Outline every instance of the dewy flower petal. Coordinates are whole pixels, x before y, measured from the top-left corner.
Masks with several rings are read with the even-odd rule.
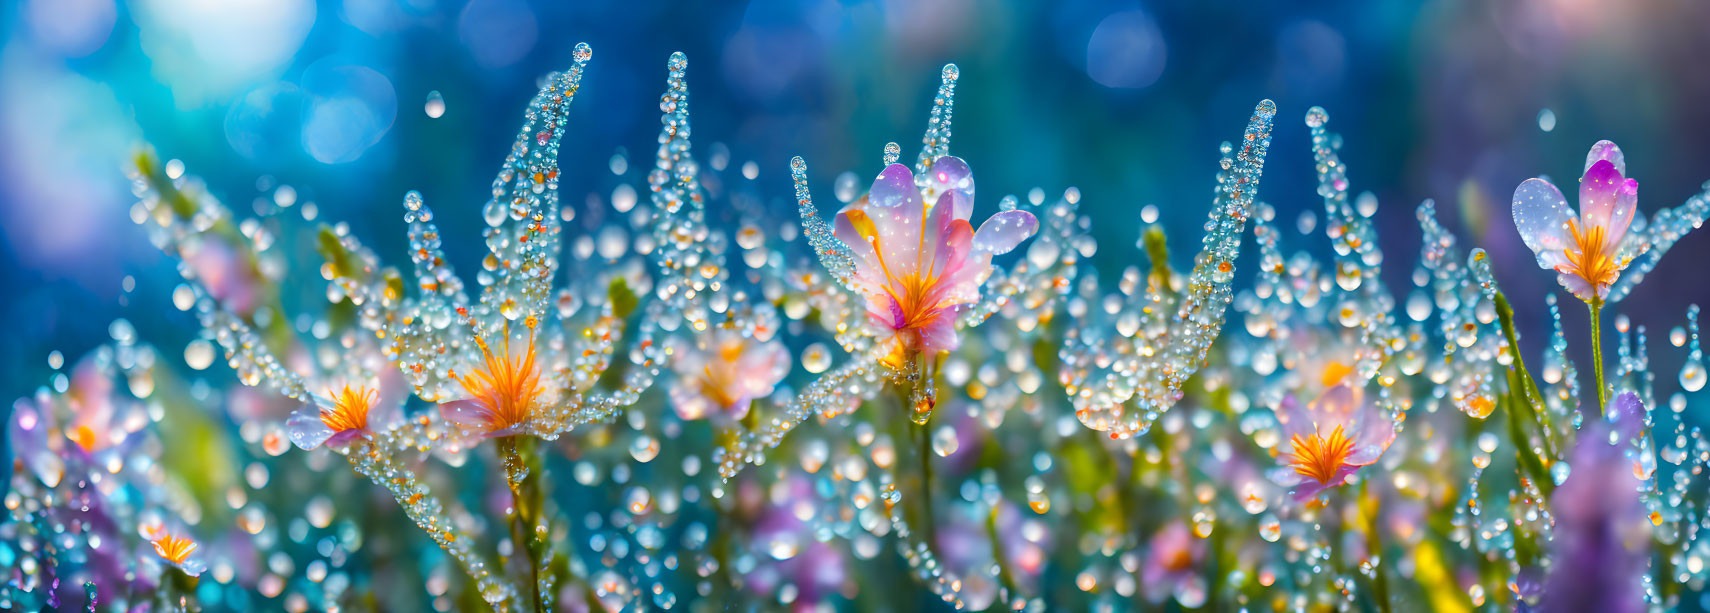
[[[689,420],[712,416],[727,420],[739,420],[746,416],[752,400],[771,394],[777,383],[788,374],[792,356],[782,343],[750,338],[735,330],[721,328],[708,335],[705,347],[698,347],[686,352],[673,364],[680,377],[671,391],[672,406],[681,418]]]
[[[1624,177],[1624,158],[1618,147],[1608,141],[1601,141],[1588,152],[1586,168],[1579,185],[1579,216],[1573,215],[1559,189],[1544,179],[1534,178],[1520,184],[1514,194],[1512,210],[1516,227],[1525,243],[1535,254],[1540,266],[1558,272],[1558,282],[1582,300],[1589,302],[1604,297],[1631,259],[1618,251],[1636,214],[1638,182]]]
[[[313,449],[325,443],[344,445],[357,438],[369,434],[378,394],[375,390],[364,387],[353,388],[347,384],[338,393],[329,388],[325,399],[298,409],[287,420],[287,433],[292,442],[304,449]]]
[[[1026,211],[1006,211],[991,217],[975,232],[969,221],[975,184],[965,161],[949,156],[939,158],[928,170],[923,195],[908,167],[895,163],[881,172],[865,198],[856,201],[837,214],[834,235],[849,246],[856,261],[856,286],[866,300],[869,319],[879,332],[884,363],[893,368],[901,368],[913,355],[951,350],[960,345],[955,328],[955,315],[959,307],[979,300],[980,285],[990,273],[992,255],[1007,252],[1038,230],[1036,217]]]

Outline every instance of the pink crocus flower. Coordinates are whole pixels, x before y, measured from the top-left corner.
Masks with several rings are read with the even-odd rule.
[[[845,207],[835,218],[835,235],[853,250],[857,289],[866,300],[869,318],[880,335],[883,363],[898,369],[918,354],[954,350],[959,344],[954,320],[958,307],[978,301],[981,283],[990,275],[992,255],[1007,253],[1037,230],[1038,220],[1029,212],[1014,210],[998,212],[974,230],[969,221],[973,209],[974,183],[966,162],[947,155],[936,160],[928,171],[927,194],[917,187],[911,170],[900,164],[892,164],[879,174],[867,195]]]
[[[740,421],[748,412],[753,399],[770,395],[777,384],[787,375],[791,366],[791,354],[784,345],[776,341],[762,341],[729,329],[719,329],[707,335],[701,346],[683,353],[673,366],[680,376],[670,393],[673,408],[682,419],[693,420],[711,416],[726,421]]]
[[[1167,524],[1154,535],[1149,544],[1149,552],[1141,571],[1141,585],[1149,600],[1158,604],[1173,595],[1191,595],[1183,605],[1196,606],[1203,603],[1204,585],[1191,585],[1200,579],[1200,570],[1205,561],[1207,548],[1204,540],[1194,536],[1184,521],[1176,520]],[[1194,599],[1200,602],[1190,604]]]
[[[1512,209],[1516,226],[1525,243],[1535,254],[1540,266],[1557,272],[1559,283],[1583,301],[1601,300],[1632,258],[1621,253],[1619,248],[1636,213],[1638,181],[1625,177],[1624,157],[1619,148],[1611,141],[1600,141],[1590,149],[1579,187],[1579,215],[1572,214],[1561,191],[1547,180],[1540,178],[1529,179],[1519,185],[1514,194]]]
[[[1330,488],[1341,485],[1360,468],[1375,463],[1396,438],[1395,423],[1379,408],[1365,401],[1363,388],[1339,382],[1303,408],[1292,396],[1284,398],[1276,413],[1285,441],[1278,449],[1278,459],[1286,465],[1273,471],[1273,480],[1286,487],[1293,487],[1292,494],[1298,500],[1307,500]]]

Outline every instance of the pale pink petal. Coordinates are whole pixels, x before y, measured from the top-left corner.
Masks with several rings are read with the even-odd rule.
[[[849,219],[847,210],[836,215],[834,222],[834,236],[849,247],[858,267],[864,267],[873,268],[877,266],[873,245],[868,240],[861,236]]]
[[[1608,287],[1606,286],[1594,289],[1588,281],[1576,274],[1558,273],[1557,277],[1558,283],[1580,300],[1589,302],[1594,297],[1604,297],[1607,293]]]
[[[938,197],[938,203],[928,211],[923,230],[925,234],[919,252],[919,259],[915,267],[907,270],[928,276],[935,270],[942,271],[949,260],[940,257],[943,245],[948,239],[957,220],[952,214],[953,205],[951,195],[945,194]]]
[[[681,381],[670,388],[669,397],[672,408],[680,418],[686,421],[691,421],[705,418],[711,411],[711,401],[691,382]]]
[[[919,343],[917,349],[924,353],[931,355],[939,351],[953,351],[959,346],[959,339],[956,331],[954,311],[945,311],[925,326],[918,329]]]
[[[1584,232],[1593,227],[1608,228],[1605,238],[1611,238],[1615,235],[1613,226],[1617,197],[1625,187],[1625,179],[1608,160],[1600,160],[1586,170],[1579,187],[1579,209]],[[1627,225],[1632,220],[1629,213],[1619,229],[1624,233]]]
[[[1515,225],[1524,242],[1534,253],[1540,266],[1547,269],[1553,269],[1566,262],[1564,251],[1572,243],[1569,231],[1570,213],[1563,195],[1554,185],[1542,179],[1534,178],[1521,183],[1515,190],[1512,209]]]
[[[951,196],[953,205],[952,211],[956,219],[969,220],[973,209],[975,190],[971,170],[965,161],[955,156],[945,156],[937,159],[928,170],[925,179],[925,186],[927,193],[939,197],[937,203],[942,204],[944,195]]]
[[[448,421],[468,428],[485,429],[497,422],[497,414],[483,403],[472,399],[465,399],[438,404],[442,417]]]
[[[952,275],[967,264],[968,256],[973,238],[973,231],[967,222],[962,220],[952,220],[952,225],[948,232],[939,239],[941,243],[936,248],[932,260],[923,264],[925,278],[934,279],[934,285],[926,289],[924,300],[925,304],[939,304],[949,301],[954,286],[951,282]]]
[[[994,254],[1007,253],[1036,232],[1038,227],[1038,222],[1034,215],[1026,211],[1011,210],[1000,212],[987,219],[974,234],[973,249]]]
[[[335,433],[326,426],[321,417],[321,409],[314,404],[306,404],[293,412],[287,419],[286,426],[288,438],[301,449],[307,450],[317,448],[326,442]]]
[[[1593,145],[1589,151],[1582,171],[1588,171],[1598,160],[1609,160],[1619,174],[1626,175],[1625,169],[1624,156],[1622,152],[1616,144],[1608,140],[1602,140]]]
[[[1318,434],[1328,438],[1336,427],[1342,427],[1345,435],[1352,437],[1355,433],[1357,413],[1363,400],[1363,391],[1347,384],[1338,384],[1323,393],[1309,405],[1308,410],[1312,417]]]
[[[1369,404],[1360,411],[1365,414],[1359,420],[1358,431],[1347,434],[1352,438],[1353,449],[1345,460],[1346,465],[1363,466],[1375,463],[1394,441],[1397,435],[1394,421],[1387,416],[1381,408]]]

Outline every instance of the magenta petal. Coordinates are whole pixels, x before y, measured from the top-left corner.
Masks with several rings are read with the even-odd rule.
[[[870,186],[869,203],[872,207],[883,208],[890,208],[907,205],[915,210],[925,207],[920,191],[915,184],[912,172],[903,164],[892,164],[882,171]]]
[[[1588,226],[1611,228],[1611,219],[1615,211],[1617,196],[1625,186],[1625,179],[1608,160],[1600,160],[1586,170],[1579,187],[1579,209],[1583,224]]]
[[[1597,161],[1604,160],[1610,161],[1619,174],[1626,175],[1623,153],[1616,144],[1608,140],[1601,140],[1592,146],[1588,153],[1583,171],[1588,171]]]
[[[1571,242],[1568,226],[1572,217],[1563,194],[1552,184],[1542,179],[1534,178],[1521,183],[1513,193],[1512,212],[1515,225],[1524,242],[1535,254],[1540,267],[1552,269],[1566,262],[1564,252]]]
[[[1036,232],[1038,227],[1038,221],[1034,215],[1025,211],[1011,210],[997,213],[983,222],[973,237],[973,250],[996,254],[1007,253]]]
[[[321,411],[319,407],[313,404],[307,404],[292,413],[286,421],[286,426],[288,438],[301,449],[309,450],[320,446],[328,440],[334,434],[332,430],[326,426],[321,418]]]
[[[328,446],[333,447],[342,447],[363,436],[364,432],[362,429],[348,429],[333,434],[325,441]]]
[[[953,156],[943,156],[933,162],[925,177],[925,188],[932,194],[939,194],[941,199],[946,195],[951,196],[954,206],[952,210],[956,219],[970,219],[973,207],[975,190],[971,170],[964,160]]]
[[[442,403],[438,405],[442,415],[446,420],[469,428],[485,429],[496,421],[498,415],[483,403],[472,399],[466,399]]]

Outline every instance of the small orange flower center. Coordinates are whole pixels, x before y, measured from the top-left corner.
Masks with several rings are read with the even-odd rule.
[[[1322,375],[1322,382],[1325,387],[1332,387],[1339,383],[1354,370],[1353,366],[1344,364],[1340,362],[1332,361],[1324,368]]]
[[[475,339],[483,354],[484,366],[475,370],[472,375],[460,377],[452,373],[470,396],[493,411],[497,421],[490,426],[496,431],[512,427],[526,422],[530,416],[536,401],[543,391],[539,384],[540,370],[536,362],[533,321],[530,317],[529,336],[526,349],[518,355],[511,352],[509,335],[506,333],[502,353],[496,355],[483,339]]]
[[[377,392],[361,386],[353,390],[347,383],[341,392],[335,393],[330,387],[327,391],[335,406],[321,409],[321,420],[331,431],[340,432],[366,428],[369,410],[377,400]]]
[[[178,538],[166,533],[159,539],[153,541],[153,546],[159,556],[175,564],[182,564],[197,547],[196,543],[187,538]]]
[[[1167,571],[1176,572],[1186,570],[1192,566],[1193,562],[1192,553],[1185,547],[1177,550],[1169,554],[1163,561],[1162,567]]]
[[[1582,228],[1578,220],[1569,219],[1569,229],[1574,245],[1564,249],[1565,263],[1557,267],[1558,272],[1575,275],[1583,279],[1596,290],[1613,284],[1619,273],[1626,265],[1626,261],[1617,262],[1613,255],[1606,228],[1600,224]]]
[[[67,432],[67,437],[79,446],[86,452],[92,452],[97,444],[97,437],[93,429],[86,425],[79,425]]]
[[[1293,448],[1290,464],[1299,474],[1316,480],[1322,484],[1328,484],[1352,452],[1353,445],[1341,426],[1336,426],[1327,438],[1317,433],[1307,437],[1297,434],[1290,440]]]

